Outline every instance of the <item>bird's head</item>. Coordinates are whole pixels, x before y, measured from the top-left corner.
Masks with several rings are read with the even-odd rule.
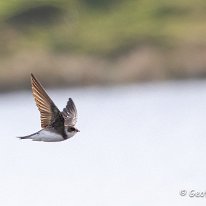
[[[68,126],[67,130],[66,128],[66,132],[68,136],[68,137],[72,137],[73,136],[78,132],[80,132],[78,129],[72,126]]]

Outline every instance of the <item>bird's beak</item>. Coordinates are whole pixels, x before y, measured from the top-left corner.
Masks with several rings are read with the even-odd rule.
[[[76,129],[77,132],[80,132],[80,130]]]

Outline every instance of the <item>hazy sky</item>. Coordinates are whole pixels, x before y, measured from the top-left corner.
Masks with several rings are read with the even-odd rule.
[[[43,206],[47,205],[54,206],[65,205],[80,206],[84,205],[97,206],[116,205],[120,206],[153,205],[161,206],[205,205],[206,198],[192,198],[187,195],[183,198],[179,194],[180,190],[206,192],[206,170],[205,162],[206,134],[206,82],[200,82],[178,83],[172,82],[160,84],[145,84],[128,87],[99,89],[95,88],[48,91],[51,97],[60,109],[64,107],[68,98],[72,97],[76,104],[79,114],[77,126],[81,132],[71,139],[61,143],[46,143],[27,141],[21,141],[14,137],[28,134],[37,131],[40,127],[39,114],[32,97],[30,93],[19,93],[5,94],[0,96],[1,105],[0,109],[1,119],[1,126],[0,135],[1,139],[0,150],[0,205],[9,206],[18,205]]]

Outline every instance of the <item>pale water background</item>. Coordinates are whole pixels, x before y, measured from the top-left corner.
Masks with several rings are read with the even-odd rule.
[[[154,205],[161,206],[206,205],[206,197],[200,198],[181,197],[179,193],[181,189],[194,190],[201,192],[206,192],[206,81],[174,82],[152,84],[143,84],[123,87],[101,88],[92,88],[60,90],[48,90],[49,94],[58,107],[62,109],[65,105],[68,97],[72,97],[78,109],[79,117],[77,126],[81,132],[71,139],[58,143],[47,143],[27,141],[22,141],[14,137],[32,133],[40,129],[39,113],[34,103],[33,98],[30,92],[19,92],[0,95],[0,112],[1,116],[0,123],[1,127],[0,136],[0,205],[5,206],[19,205],[24,206],[57,206],[65,205],[80,206],[84,205],[95,206],[121,206]]]

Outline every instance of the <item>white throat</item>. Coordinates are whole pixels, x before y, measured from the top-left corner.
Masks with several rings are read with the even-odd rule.
[[[66,128],[65,131],[65,132],[68,138],[69,138],[73,137],[76,133],[76,131],[74,131],[68,132]]]

